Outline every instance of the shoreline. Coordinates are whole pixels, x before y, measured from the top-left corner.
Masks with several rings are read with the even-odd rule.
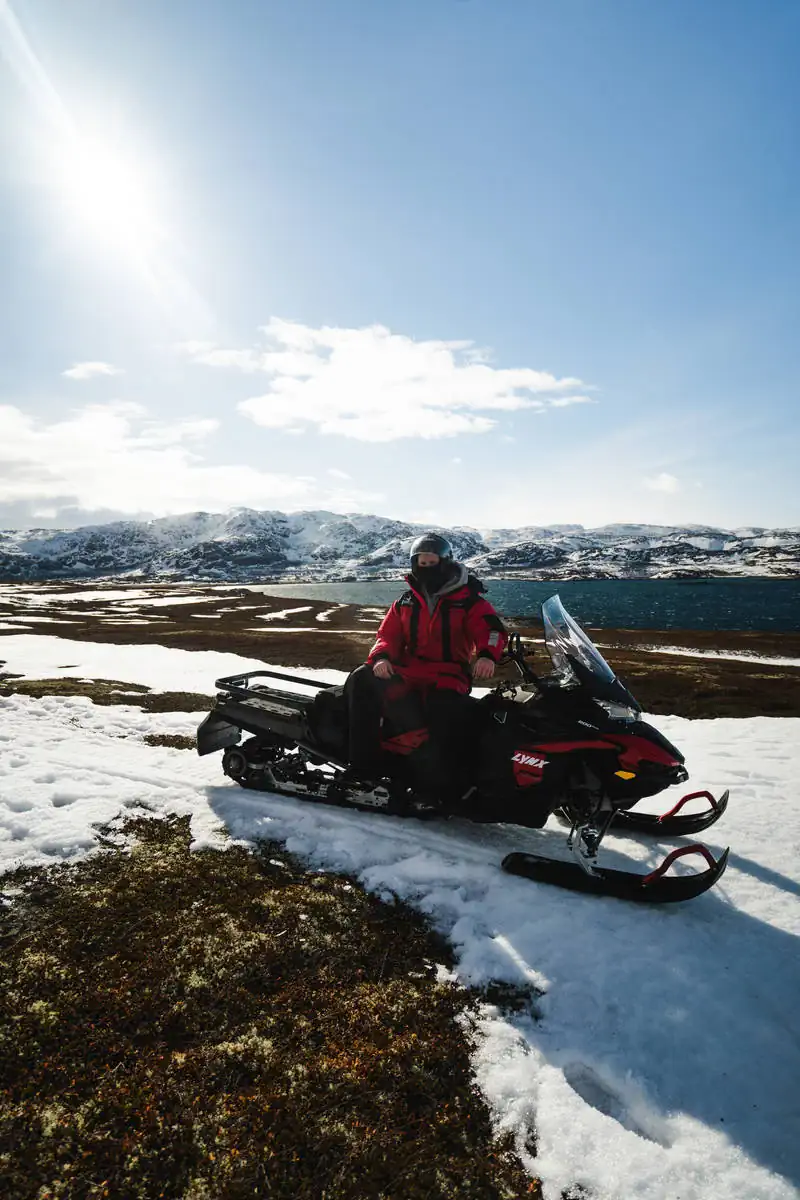
[[[53,635],[69,641],[170,646],[191,650],[221,650],[284,667],[350,670],[365,660],[385,607],[269,595],[239,585],[194,587],[190,596],[167,585],[141,585],[132,587],[36,589],[27,584],[0,592],[0,665],[7,677],[14,674],[13,648],[18,635]],[[647,712],[691,717],[800,716],[800,633],[692,630],[646,630],[585,626],[586,631]],[[506,617],[508,626],[532,644],[534,670],[545,675],[551,663],[542,644],[542,628],[528,617]],[[514,678],[514,668],[507,666],[497,677]]]

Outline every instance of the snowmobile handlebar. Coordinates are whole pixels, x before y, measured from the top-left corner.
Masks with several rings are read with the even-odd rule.
[[[507,662],[513,662],[525,682],[535,684],[539,682],[538,677],[525,660],[526,655],[519,632],[514,632],[509,635],[509,640],[505,651],[499,660],[501,665]],[[529,650],[529,657],[535,652]]]

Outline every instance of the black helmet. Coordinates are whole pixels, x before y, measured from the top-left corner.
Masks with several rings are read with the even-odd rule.
[[[410,550],[410,556],[412,568],[416,568],[418,554],[429,553],[438,555],[442,562],[453,562],[453,549],[447,538],[440,534],[433,532],[429,532],[418,537],[412,544]]]

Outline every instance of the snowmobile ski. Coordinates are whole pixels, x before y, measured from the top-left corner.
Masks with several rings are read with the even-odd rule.
[[[570,890],[611,897],[642,903],[663,903],[684,901],[700,895],[714,885],[725,871],[729,853],[727,848],[716,861],[705,846],[697,844],[680,848],[668,855],[658,868],[644,876],[629,872],[607,868],[595,867],[589,872],[577,862],[564,861],[525,852],[512,852],[503,859],[502,868],[507,872],[538,882],[547,883]],[[691,875],[667,876],[666,871],[675,859],[691,853],[701,853],[710,864],[707,870]]]
[[[725,812],[730,797],[727,789],[717,801],[710,792],[704,790],[684,796],[671,810],[661,816],[630,811],[619,811],[615,814],[614,821],[615,831],[624,830],[667,836],[692,835],[712,826]],[[677,815],[687,801],[698,798],[707,798],[712,805],[708,810],[695,814]]]

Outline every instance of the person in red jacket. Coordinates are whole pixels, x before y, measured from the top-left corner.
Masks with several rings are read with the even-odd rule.
[[[393,603],[380,625],[377,639],[367,659],[377,677],[386,680],[396,671],[408,682],[423,687],[447,688],[463,694],[469,693],[472,680],[485,681],[493,675],[495,666],[507,643],[506,631],[496,611],[482,595],[484,587],[462,564],[454,561],[450,543],[442,535],[430,532],[415,540],[410,551],[412,571],[406,580],[410,589]]]
[[[366,772],[378,766],[381,716],[386,692],[400,687],[418,694],[431,739],[438,753],[440,790],[459,790],[461,773],[450,769],[457,760],[464,765],[476,705],[468,698],[472,683],[490,680],[507,643],[507,632],[494,607],[483,597],[484,585],[455,559],[449,541],[438,533],[428,533],[415,540],[410,549],[411,572],[407,577],[408,590],[393,603],[384,618],[366,664],[354,672],[348,681],[350,727],[349,754],[351,765]],[[445,777],[453,779],[452,789],[444,784]]]

